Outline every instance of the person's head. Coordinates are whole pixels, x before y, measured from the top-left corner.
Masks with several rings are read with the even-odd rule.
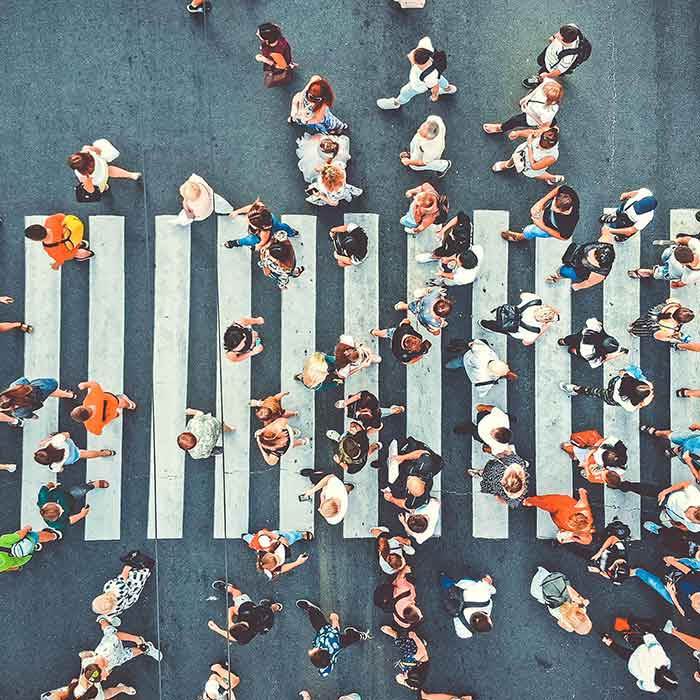
[[[325,187],[330,191],[336,191],[340,190],[345,182],[346,178],[344,169],[331,163],[323,166],[320,174],[321,180]]]
[[[648,398],[652,392],[652,388],[650,384],[637,380],[630,388],[628,392],[628,397],[635,405],[642,402]]]
[[[685,510],[685,516],[691,521],[696,523],[700,523],[700,507],[696,506],[691,506]]]
[[[308,651],[308,655],[311,662],[316,668],[323,669],[329,666],[331,662],[331,657],[328,651],[315,647]]]
[[[700,592],[696,592],[691,594],[689,598],[691,606],[696,613],[700,613]]]
[[[593,256],[598,266],[602,268],[610,267],[615,259],[615,252],[613,248],[609,246],[602,247],[593,249]]]
[[[233,324],[225,330],[223,339],[224,349],[228,352],[237,350],[246,337],[246,333],[244,328],[237,324]]]
[[[580,532],[589,529],[592,524],[589,515],[583,512],[576,512],[571,515],[567,521],[568,529],[573,532]]]
[[[255,413],[257,418],[263,422],[267,422],[272,421],[275,415],[271,408],[263,406],[256,409]]]
[[[540,137],[540,144],[544,149],[552,148],[557,145],[559,138],[559,131],[557,127],[551,127],[543,132]]]
[[[262,554],[259,558],[259,564],[261,569],[269,571],[273,571],[277,567],[279,562],[274,554],[275,553],[267,552]]]
[[[655,210],[658,206],[658,202],[655,197],[650,195],[642,198],[638,201],[633,204],[633,208],[637,214],[642,214],[650,212]]]
[[[336,518],[340,514],[341,506],[339,499],[335,498],[327,498],[321,502],[318,511],[326,520]]]
[[[340,361],[340,365],[344,366],[358,361],[360,356],[359,350],[355,347],[342,344],[344,345],[340,348],[339,357],[336,358],[336,362]]]
[[[102,670],[99,664],[95,663],[90,663],[83,668],[82,675],[88,682],[93,683],[100,682],[102,674]]]
[[[687,323],[691,322],[694,318],[694,312],[690,309],[686,307],[679,307],[672,315],[673,319],[680,323]]]
[[[536,308],[534,315],[535,320],[539,323],[548,324],[559,320],[559,315],[556,309],[549,305],[544,304]]]
[[[36,241],[43,241],[47,237],[48,233],[45,227],[39,224],[34,224],[25,228],[25,237],[31,240]]]
[[[62,448],[57,448],[50,444],[45,447],[38,450],[34,453],[34,460],[39,464],[46,466],[60,462],[63,458],[66,451]]]
[[[433,56],[433,52],[423,47],[419,47],[413,51],[413,58],[416,64],[422,65],[428,62]]]
[[[110,592],[106,592],[94,598],[92,602],[92,610],[95,614],[102,615],[108,615],[114,612],[116,609],[118,601],[116,594],[111,591]]]
[[[420,477],[413,475],[407,477],[406,484],[406,489],[410,495],[415,497],[419,497],[424,495],[426,490],[426,484]]]
[[[270,230],[272,227],[272,215],[269,209],[260,201],[256,201],[250,210],[247,215],[248,222],[251,227],[258,230]]]
[[[490,374],[496,377],[505,377],[509,373],[510,369],[508,365],[504,362],[500,360],[492,360],[488,363],[487,367]]]
[[[679,684],[677,676],[666,666],[663,666],[654,672],[654,683],[663,690],[674,690],[678,688]]]
[[[273,241],[268,247],[269,255],[277,261],[284,269],[291,270],[295,267],[296,261],[294,250],[290,240],[282,240],[280,241]]]
[[[71,411],[70,415],[73,420],[80,423],[83,423],[87,421],[92,417],[94,413],[94,409],[89,406],[78,406]]]
[[[684,244],[680,244],[676,246],[673,252],[673,256],[678,262],[682,264],[686,264],[691,263],[694,259],[694,255],[690,247]]]
[[[347,434],[340,442],[339,447],[347,458],[351,460],[355,460],[359,458],[362,452],[361,446],[357,439]]]
[[[339,148],[339,144],[336,140],[329,138],[323,138],[319,144],[319,148],[322,153],[329,157],[333,157],[338,154]]]
[[[404,346],[406,350],[410,353],[419,352],[422,346],[422,341],[420,337],[412,335],[409,335],[404,338]]]
[[[319,78],[310,84],[306,92],[306,97],[314,106],[314,111],[318,111],[325,103],[329,108],[333,106],[335,97],[334,92],[329,82],[323,78]]]
[[[179,434],[177,438],[177,443],[180,448],[185,451],[191,450],[195,447],[197,443],[197,439],[193,433],[185,431]]]
[[[559,33],[565,43],[572,43],[578,39],[580,35],[580,31],[576,25],[571,24],[567,24],[560,27]]]
[[[202,190],[201,186],[197,182],[188,181],[183,185],[181,193],[184,199],[190,201],[197,200],[201,196]]]
[[[613,450],[609,449],[605,449],[602,454],[602,461],[604,466],[625,469],[627,464],[623,464],[623,460],[620,454]]]
[[[507,469],[501,481],[504,490],[510,498],[516,498],[522,494],[525,484],[522,469],[519,467]]]
[[[417,534],[422,534],[427,530],[429,523],[427,516],[420,514],[413,514],[408,516],[406,523],[409,529],[413,532]]]
[[[446,318],[451,312],[453,308],[453,302],[449,297],[445,297],[437,300],[434,305],[433,308],[435,315],[441,318]]]
[[[619,488],[622,483],[622,479],[620,475],[616,472],[612,471],[606,471],[605,476],[604,475],[606,485],[614,489]]]
[[[439,124],[436,120],[432,119],[426,119],[420,126],[418,129],[418,133],[422,138],[431,140],[437,137],[439,133],[440,129]]]
[[[490,632],[493,628],[493,623],[490,616],[484,612],[475,612],[470,617],[469,623],[471,628],[476,632],[483,633]]]
[[[543,90],[544,95],[548,104],[557,104],[561,103],[563,96],[563,86],[554,80],[553,82],[549,82],[544,85]]]
[[[264,428],[257,433],[258,440],[261,446],[269,448],[274,448],[277,444],[280,437],[280,433],[275,429]]]
[[[415,625],[421,621],[423,617],[422,613],[418,606],[414,604],[409,604],[402,610],[401,615],[405,621],[411,625]]]
[[[405,561],[403,557],[399,554],[394,553],[390,553],[386,558],[386,562],[391,569],[395,571],[399,571],[405,565]]]
[[[555,197],[554,204],[557,210],[563,213],[567,213],[573,208],[574,204],[574,199],[573,195],[569,192],[560,190]]]
[[[45,504],[40,507],[40,513],[44,520],[52,523],[57,521],[61,517],[63,510],[58,504],[53,502],[50,502]]]
[[[424,209],[428,209],[437,208],[439,200],[437,195],[433,192],[428,192],[422,191],[415,195],[416,204]]]
[[[461,267],[468,269],[475,269],[478,264],[478,259],[475,253],[471,249],[457,255],[457,259]]]
[[[512,433],[510,429],[505,427],[498,427],[491,431],[491,435],[495,440],[501,444],[507,445],[511,443],[512,437]]]
[[[94,157],[89,153],[85,152],[73,153],[68,157],[67,162],[69,167],[83,175],[89,175],[94,169]]]
[[[246,622],[236,622],[227,629],[229,634],[238,644],[247,644],[252,639],[253,635],[250,625]]]
[[[592,623],[585,610],[576,603],[569,601],[559,607],[561,618],[571,626],[576,634],[583,635],[589,634],[592,628]]]
[[[266,22],[258,26],[257,35],[262,41],[269,44],[273,44],[281,38],[282,34],[281,30],[279,26],[270,22]]]

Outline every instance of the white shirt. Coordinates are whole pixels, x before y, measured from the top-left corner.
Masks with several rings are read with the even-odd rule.
[[[490,362],[498,360],[498,356],[494,350],[484,340],[478,339],[473,341],[470,349],[465,352],[463,359],[464,368],[472,384],[472,387],[480,397],[486,395],[490,389],[495,385],[487,384],[477,387],[475,385],[482,382],[490,382],[499,378],[490,372],[488,366]]]
[[[423,138],[417,131],[410,144],[410,156],[412,160],[420,160],[426,164],[430,163],[441,158],[445,148],[445,140],[446,128],[443,121],[440,117],[430,116],[425,120],[435,122],[439,129],[437,134],[434,138],[430,139]]]
[[[333,525],[338,524],[342,521],[347,511],[348,505],[348,493],[343,482],[336,475],[331,475],[331,477],[321,490],[321,502],[330,498],[334,498],[340,500],[340,510],[333,518],[325,518],[328,523]]]
[[[420,77],[426,67],[422,68],[416,65],[412,64],[409,75],[409,84],[414,91],[418,93],[426,92],[439,83],[439,75],[436,69],[432,71],[421,81]],[[432,52],[435,51],[430,37],[423,37],[419,42],[417,48],[424,48]]]
[[[513,451],[515,447],[511,444],[504,444],[497,441],[492,437],[491,432],[498,428],[510,428],[510,423],[508,415],[499,408],[494,407],[489,414],[479,421],[477,428],[478,436],[491,448],[492,454],[496,455],[509,450]]]
[[[547,104],[547,99],[544,93],[544,87],[549,83],[554,83],[558,82],[550,78],[545,78],[540,85],[525,97],[526,102],[524,111],[526,115],[528,125],[533,126],[538,126],[541,124],[550,124],[559,110],[559,103]],[[539,119],[539,123],[535,118]]]
[[[537,321],[535,317],[535,312],[543,306],[541,305],[533,305],[524,310],[521,316],[521,322],[533,327],[538,328],[537,332],[526,329],[521,325],[517,331],[508,335],[515,339],[529,341],[534,341],[538,336],[543,324]],[[524,292],[521,295],[521,301],[517,307],[525,306],[527,303],[536,299],[542,299],[537,295],[532,293]]]
[[[558,61],[558,55],[562,50],[574,48],[578,47],[579,43],[579,37],[573,43],[566,43],[556,37],[548,46],[545,53],[545,65],[548,72],[556,69],[563,73],[567,71],[571,66],[576,58],[576,54],[567,55],[563,57]]]
[[[58,449],[64,449],[63,457],[59,462],[55,462],[49,465],[49,469],[54,472],[62,472],[63,470],[65,461],[69,455],[66,443],[67,438],[64,434],[60,433],[59,434],[52,436],[50,440],[48,441],[47,446],[51,446]]]
[[[471,638],[473,634],[464,624],[462,620],[462,615],[468,622],[472,614],[479,612],[483,612],[490,616],[492,611],[492,603],[491,596],[496,593],[495,587],[484,580],[476,581],[468,579],[463,579],[454,584],[463,590],[463,601],[468,603],[484,601],[484,604],[469,607],[465,607],[460,616],[452,618],[457,636],[463,639]]]
[[[623,206],[623,211],[633,223],[638,232],[642,231],[653,219],[656,210],[654,210],[641,214],[637,214],[634,209],[633,204],[646,197],[653,196],[652,191],[647,188],[640,188],[634,196],[624,201]]]
[[[477,264],[474,268],[468,269],[458,265],[451,271],[454,276],[453,279],[443,278],[444,283],[448,286],[461,286],[473,283],[478,275],[484,255],[484,251],[482,245],[472,245],[470,249],[475,255],[477,259]]]
[[[596,356],[596,350],[594,346],[582,340],[579,347],[580,356],[587,361],[592,368],[593,368],[603,365],[603,360]],[[599,333],[603,327],[601,322],[595,318],[590,318],[586,320],[585,328]]]
[[[421,544],[429,539],[434,533],[440,518],[440,509],[441,505],[438,499],[431,497],[429,501],[424,505],[411,511],[409,515],[419,514],[425,516],[428,520],[428,525],[425,531],[421,533],[416,533],[406,527],[407,533],[415,540],[417,544]]]
[[[683,489],[670,494],[667,500],[664,508],[666,512],[673,521],[684,525],[691,532],[700,532],[700,524],[690,520],[685,516],[685,512],[689,507],[700,506],[700,491],[695,484],[691,484]]]
[[[634,650],[628,661],[628,670],[637,679],[637,686],[644,691],[656,693],[662,689],[654,681],[655,671],[663,666],[670,667],[671,662],[659,642],[653,634],[645,634],[643,638],[644,643]]]

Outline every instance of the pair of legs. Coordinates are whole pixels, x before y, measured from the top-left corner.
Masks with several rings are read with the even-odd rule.
[[[95,450],[79,449],[79,458],[82,459],[105,458],[110,457],[116,455],[116,450],[107,449]]]
[[[73,498],[77,500],[83,499],[91,491],[95,489],[106,489],[110,486],[108,481],[104,480],[95,480],[79,486],[73,486],[68,489],[68,491]]]
[[[500,123],[487,123],[483,124],[484,133],[491,134],[505,133],[515,129],[531,129],[535,127],[527,123],[527,115],[523,112],[521,112]],[[556,125],[556,119],[553,119],[551,125],[552,126]]]
[[[297,601],[297,606],[306,612],[310,623],[315,631],[317,632],[330,623],[319,607],[306,600],[302,599]],[[367,634],[353,627],[347,627],[342,631],[340,642],[342,648],[345,648],[357,642],[362,641],[367,638]]]
[[[560,388],[571,396],[585,396],[597,398],[602,400],[609,405],[613,406],[617,405],[612,397],[612,392],[608,386],[601,387],[586,385],[578,385],[570,383],[561,383]]]
[[[140,179],[143,173],[136,171],[129,171],[118,166],[113,165],[109,164],[108,167],[108,174],[110,178],[126,179],[130,179],[135,181]]]
[[[11,322],[6,322],[0,323],[0,333],[7,332],[14,330],[19,330],[25,333],[30,333],[34,330],[32,326],[20,321],[15,321]]]
[[[536,239],[537,238],[554,238],[551,234],[543,230],[533,223],[531,223],[524,228],[522,232],[507,230],[501,231],[501,237],[505,240],[513,242],[522,242]]]
[[[401,89],[397,97],[389,98],[381,98],[377,100],[377,105],[382,109],[388,110],[393,109],[397,109],[406,104],[415,97],[419,95],[425,94],[430,91],[418,91],[414,90],[410,83],[406,83]],[[450,84],[445,76],[441,75],[438,82],[439,88],[439,95],[456,93],[457,89],[455,85]]]

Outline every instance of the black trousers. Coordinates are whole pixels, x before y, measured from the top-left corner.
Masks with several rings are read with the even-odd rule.
[[[644,497],[656,498],[661,488],[656,484],[645,482],[634,482],[622,481],[617,489],[623,492],[632,492]]]
[[[509,130],[526,128],[528,129],[539,128],[531,126],[527,122],[526,113],[522,112],[511,117],[502,123],[502,132],[511,131]],[[552,126],[556,125],[556,117],[552,121]]]
[[[323,612],[317,606],[310,604],[306,609],[309,620],[316,633],[323,627],[330,624]],[[340,645],[344,648],[362,640],[362,635],[360,631],[353,627],[346,627],[341,634]]]

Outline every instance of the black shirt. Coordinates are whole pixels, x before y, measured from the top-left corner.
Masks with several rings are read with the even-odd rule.
[[[381,424],[381,413],[379,401],[371,392],[364,390],[360,392],[360,398],[355,402],[347,407],[347,417],[358,421],[366,428],[379,428]]]
[[[427,341],[423,340],[422,336],[407,323],[402,323],[395,331],[392,341],[392,352],[397,360],[405,364],[418,357],[427,354],[429,347]],[[402,346],[403,340],[408,336],[413,336],[423,341],[420,350],[416,352],[409,352]]]
[[[573,197],[573,203],[571,212],[567,214],[563,214],[559,212],[552,212],[552,207],[555,197],[548,201],[544,208],[542,217],[545,225],[557,231],[565,239],[569,239],[573,234],[579,219],[579,199],[577,193],[570,187],[566,185],[562,185],[557,192],[569,194]]]

